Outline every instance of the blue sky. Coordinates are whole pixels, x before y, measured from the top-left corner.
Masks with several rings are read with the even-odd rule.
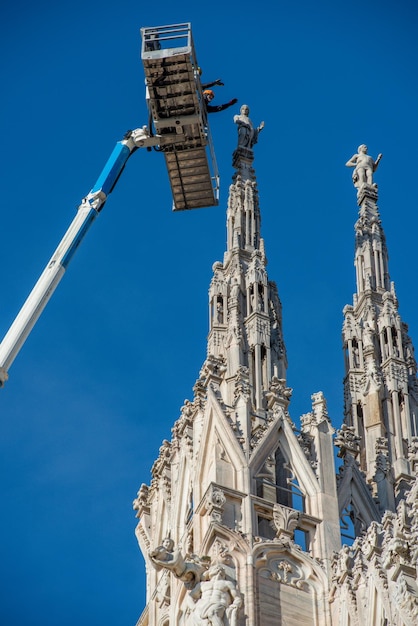
[[[292,2],[191,3],[77,0],[59,2],[4,2],[0,11],[2,178],[0,246],[0,332],[4,335],[72,219],[82,197],[90,190],[115,144],[127,129],[144,125],[147,120],[138,28],[191,21],[203,81],[221,77],[226,85],[216,90],[218,104],[234,97],[250,106],[253,122],[265,121],[255,159],[270,280],[276,280],[283,305],[284,330],[289,362],[288,383],[294,390],[290,410],[294,421],[311,408],[310,394],[323,390],[334,426],[341,425],[343,363],[341,345],[342,310],[354,293],[353,246],[357,206],[350,170],[343,165],[363,141],[372,155],[384,154],[375,178],[379,186],[379,206],[389,248],[391,278],[395,281],[402,317],[409,325],[413,342],[418,343],[416,268],[417,207],[416,178],[418,133],[417,10],[412,1]],[[192,388],[205,357],[208,312],[207,292],[214,262],[222,259],[225,246],[225,213],[236,132],[231,109],[210,118],[222,183],[220,207],[173,214],[163,155],[137,151],[9,373],[11,378],[0,392],[2,434],[0,446],[2,512],[0,518],[2,543],[0,623],[10,626],[134,625],[145,604],[144,564],[134,536],[135,519],[131,504],[141,483],[150,481],[150,468]]]

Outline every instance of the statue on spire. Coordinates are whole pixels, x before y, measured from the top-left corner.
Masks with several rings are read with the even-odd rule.
[[[264,127],[264,121],[262,121],[258,127],[255,129],[249,117],[249,105],[243,104],[240,109],[240,114],[234,116],[234,123],[236,123],[238,127],[238,148],[252,149],[253,145],[257,143],[259,134]]]
[[[354,171],[352,177],[354,186],[359,189],[364,183],[371,185],[373,185],[373,173],[375,172],[382,157],[382,153],[378,155],[376,161],[367,153],[367,145],[363,144],[358,147],[358,153],[354,154],[346,163],[346,167],[354,167]]]

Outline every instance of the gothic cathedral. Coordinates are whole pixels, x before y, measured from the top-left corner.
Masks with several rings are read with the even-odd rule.
[[[360,211],[356,225],[355,260],[357,289],[353,303],[344,308],[343,339],[345,352],[344,419],[340,429],[333,429],[322,392],[312,394],[312,411],[302,416],[298,429],[288,413],[291,391],[286,382],[287,359],[283,334],[281,305],[276,284],[268,279],[253,158],[258,132],[248,119],[247,129],[239,124],[239,142],[233,156],[234,176],[230,187],[227,214],[227,248],[222,262],[215,262],[209,292],[210,320],[207,355],[194,388],[193,400],[185,402],[169,441],[164,441],[152,469],[151,485],[142,484],[133,505],[139,518],[136,535],[146,562],[147,604],[136,626],[416,626],[418,622],[418,400],[417,367],[407,325],[400,318],[394,283],[390,281],[387,250],[377,204],[378,192],[372,177],[380,159],[372,160],[363,144],[350,161]],[[350,545],[343,545],[347,533],[354,537]]]

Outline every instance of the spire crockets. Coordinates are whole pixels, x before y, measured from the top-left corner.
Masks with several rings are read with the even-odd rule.
[[[388,509],[394,510],[397,502],[411,478],[411,469],[408,457],[412,438],[417,435],[418,417],[418,388],[416,376],[417,369],[407,325],[401,321],[394,285],[389,276],[387,248],[377,205],[377,186],[373,181],[373,174],[380,160],[381,155],[374,161],[367,153],[367,147],[363,144],[346,165],[354,167],[353,181],[358,193],[359,217],[355,226],[355,260],[357,292],[354,296],[353,305],[344,307],[343,337],[345,352],[345,425],[351,429],[359,444],[356,456],[382,512]]]
[[[264,245],[260,232],[260,213],[255,174],[252,168],[253,148],[264,125],[254,128],[250,119],[248,105],[242,105],[240,115],[234,115],[234,121],[238,127],[238,146],[233,155],[233,165],[236,171],[230,189],[227,216],[227,248],[223,263],[218,262],[213,265],[214,275],[209,289],[210,311],[210,329],[208,341],[208,357],[223,358],[226,371],[221,390],[224,402],[229,406],[233,405],[244,383],[248,387],[252,412],[263,418],[267,405],[267,396],[273,377],[284,382],[287,364],[282,332],[282,319],[281,306],[275,283],[268,281]]]

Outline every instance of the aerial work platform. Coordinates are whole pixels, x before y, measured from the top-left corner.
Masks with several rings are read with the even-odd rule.
[[[190,23],[142,29],[142,57],[146,78],[149,113],[148,125],[129,130],[114,148],[97,180],[87,195],[83,197],[76,214],[52,256],[0,344],[0,388],[8,378],[8,371],[66,271],[70,262],[84,237],[102,210],[107,199],[117,183],[130,156],[139,148],[154,149],[164,153],[173,196],[173,209],[176,211],[217,205],[219,197],[219,179],[200,80],[200,72],[197,62],[192,39]]]
[[[142,46],[141,56],[145,72],[148,104],[150,113],[150,122],[161,139],[159,148],[164,154],[169,175],[173,198],[173,210],[183,210],[217,205],[219,198],[219,177],[202,94],[199,69],[194,49],[190,23],[150,28],[141,28]]]

